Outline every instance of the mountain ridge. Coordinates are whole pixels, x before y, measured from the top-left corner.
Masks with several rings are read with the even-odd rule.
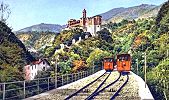
[[[131,20],[141,18],[145,18],[152,17],[156,16],[161,6],[162,5],[156,6],[158,5],[146,4],[143,4],[135,6],[124,8],[125,7],[114,8],[104,13],[98,14],[101,15],[103,19],[103,23],[112,22],[119,22],[124,19]],[[151,13],[152,12],[154,13]]]
[[[51,32],[59,33],[62,29],[66,27],[66,25],[53,24],[41,23],[39,24],[33,25],[19,30],[14,32],[17,34],[19,33],[32,32],[36,31],[39,32],[48,32],[46,31]]]

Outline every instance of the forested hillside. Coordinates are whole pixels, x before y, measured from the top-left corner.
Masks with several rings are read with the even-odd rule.
[[[23,79],[24,76],[23,71],[23,66],[30,62],[34,60],[34,59],[26,49],[23,43],[12,33],[10,28],[4,23],[0,21],[0,82],[7,81],[12,81],[19,80]]]
[[[159,12],[158,13],[156,20],[156,21],[157,28],[158,26],[161,33],[165,33],[169,31],[169,23],[168,25],[169,21],[168,22],[169,18],[169,1],[167,1],[167,2],[163,4]]]
[[[24,44],[27,48],[33,48],[37,51],[41,51],[42,50],[48,46],[52,45],[53,41],[57,36],[59,33],[49,32],[39,32],[35,31],[33,32],[26,32],[20,33],[16,35]]]

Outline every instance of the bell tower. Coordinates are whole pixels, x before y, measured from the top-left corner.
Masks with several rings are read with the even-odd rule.
[[[87,19],[86,14],[86,10],[84,9],[82,13],[83,13],[82,22],[82,26],[85,27],[86,23],[86,17]]]
[[[86,10],[84,8],[83,13],[83,18],[86,18]]]

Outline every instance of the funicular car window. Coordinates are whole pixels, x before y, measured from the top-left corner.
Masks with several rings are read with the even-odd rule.
[[[124,58],[127,62],[128,60],[128,56],[125,56]]]
[[[103,61],[107,62],[113,62],[113,59],[112,58],[108,58]]]
[[[122,61],[123,59],[121,55],[119,58],[119,61]]]
[[[120,56],[119,59],[119,61],[128,61],[128,57],[126,56]]]

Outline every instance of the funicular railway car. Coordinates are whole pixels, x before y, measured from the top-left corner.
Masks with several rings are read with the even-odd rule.
[[[129,72],[131,69],[131,59],[130,54],[120,54],[118,55],[117,56],[117,61],[116,62],[117,66],[117,70],[120,72]]]
[[[111,57],[107,58],[104,58],[104,69],[107,71],[113,71],[114,69],[114,59]]]

